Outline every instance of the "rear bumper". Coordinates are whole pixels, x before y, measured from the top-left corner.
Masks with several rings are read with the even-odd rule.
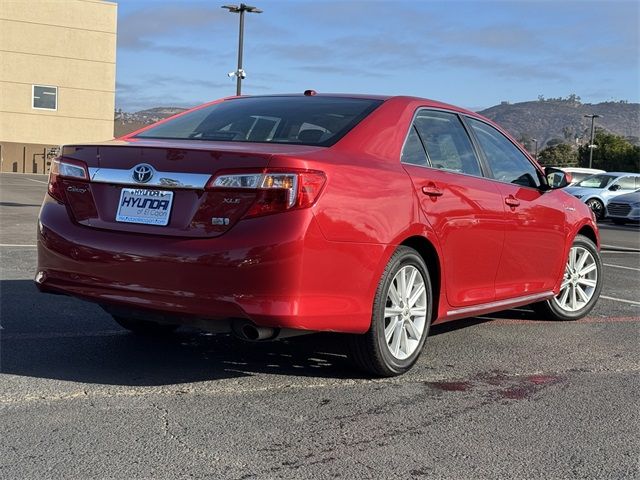
[[[137,234],[100,230],[76,224],[70,219],[65,207],[47,196],[41,211],[38,232],[38,267],[35,281],[40,291],[67,294],[102,304],[124,306],[132,309],[209,319],[246,318],[261,326],[309,330],[361,333],[369,328],[373,298],[380,268],[390,248],[382,245],[329,242],[322,235],[310,209],[295,211],[241,221],[221,237],[196,239]]]

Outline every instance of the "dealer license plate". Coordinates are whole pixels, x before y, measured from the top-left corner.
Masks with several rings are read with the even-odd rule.
[[[122,222],[164,226],[168,225],[173,198],[173,192],[169,191],[129,188],[123,188],[121,194],[116,217],[116,221]]]

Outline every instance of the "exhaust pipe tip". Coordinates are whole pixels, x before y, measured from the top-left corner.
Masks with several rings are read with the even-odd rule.
[[[255,342],[269,340],[274,340],[278,335],[278,329],[267,327],[260,327],[247,320],[238,320],[233,322],[232,323],[232,330],[235,335],[244,340]]]

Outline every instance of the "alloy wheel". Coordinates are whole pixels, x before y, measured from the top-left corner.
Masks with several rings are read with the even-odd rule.
[[[427,306],[427,296],[424,278],[416,266],[408,265],[400,269],[391,282],[387,294],[384,315],[384,332],[387,347],[392,355],[399,360],[403,360],[411,356],[416,350],[425,331]]]
[[[594,257],[586,248],[579,246],[573,246],[570,251],[559,294],[553,300],[558,307],[567,312],[575,312],[585,307],[592,298],[596,290],[598,279],[598,266]]]
[[[602,219],[604,212],[604,207],[601,201],[600,201],[596,199],[592,199],[587,202],[587,204],[594,213],[598,219]]]

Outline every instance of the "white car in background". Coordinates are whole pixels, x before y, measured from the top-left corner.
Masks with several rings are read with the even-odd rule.
[[[570,185],[576,184],[583,180],[589,176],[600,173],[605,173],[604,170],[590,168],[574,167],[559,167],[559,169],[569,174]]]
[[[606,213],[606,209],[609,199],[626,193],[630,193],[640,188],[640,174],[636,173],[622,172],[608,172],[589,176],[583,180],[574,185],[566,187],[564,190],[568,193],[579,199],[590,207],[598,219],[604,218]]]

